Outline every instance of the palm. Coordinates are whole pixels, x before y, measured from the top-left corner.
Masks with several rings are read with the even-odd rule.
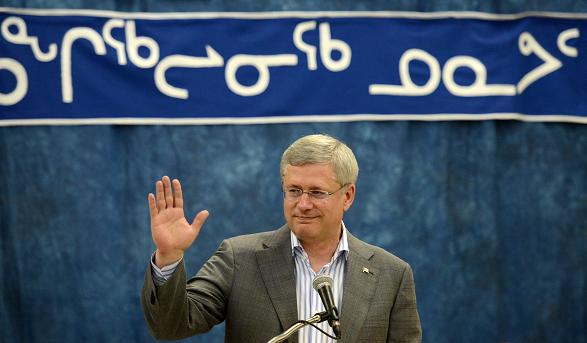
[[[152,228],[152,233],[153,239],[158,249],[163,252],[175,250],[186,250],[191,244],[196,237],[196,233],[185,218],[183,209],[179,208],[170,208],[159,212],[153,219],[151,224]]]

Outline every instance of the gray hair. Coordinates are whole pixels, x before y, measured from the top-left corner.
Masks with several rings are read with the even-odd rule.
[[[315,134],[302,137],[291,144],[283,153],[280,165],[280,174],[283,181],[285,170],[287,165],[298,166],[309,164],[324,164],[331,165],[334,170],[336,180],[341,186],[356,183],[359,170],[357,161],[351,149],[342,142],[335,138],[324,134]]]

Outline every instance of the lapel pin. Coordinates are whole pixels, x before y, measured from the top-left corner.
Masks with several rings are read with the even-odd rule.
[[[367,267],[363,267],[362,272],[368,274],[373,274]]]

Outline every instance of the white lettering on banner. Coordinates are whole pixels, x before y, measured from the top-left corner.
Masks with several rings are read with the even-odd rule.
[[[181,67],[182,68],[191,68],[222,67],[224,64],[224,58],[219,54],[210,46],[206,44],[206,49],[207,57],[196,57],[181,55],[171,55],[162,59],[155,69],[155,83],[159,91],[167,96],[182,99],[188,99],[189,95],[188,90],[172,86],[168,83],[165,74],[168,69]]]
[[[513,85],[503,84],[487,84],[487,72],[486,68],[480,60],[470,56],[456,56],[449,59],[444,66],[442,76],[444,84],[451,94],[463,97],[486,96],[511,96],[516,95],[516,89]],[[457,68],[468,68],[472,70],[475,75],[475,79],[473,83],[465,86],[457,84],[454,80],[454,74]]]
[[[517,90],[519,94],[523,93],[526,88],[539,79],[553,72],[562,67],[562,63],[545,50],[534,38],[529,32],[524,32],[519,36],[518,43],[520,52],[524,55],[528,57],[531,53],[535,53],[544,63],[527,73],[517,84]]]
[[[36,59],[41,62],[49,62],[56,58],[57,50],[57,46],[53,43],[49,45],[49,51],[46,53],[42,52],[39,46],[38,38],[34,36],[29,36],[27,32],[27,27],[25,22],[22,18],[16,17],[8,17],[2,22],[1,29],[2,35],[8,42],[19,45],[29,45],[31,48]],[[10,26],[16,27],[16,33],[12,34],[10,31]]]
[[[293,40],[294,44],[298,49],[306,54],[307,58],[308,70],[317,70],[317,60],[316,53],[317,49],[312,45],[308,44],[303,41],[302,35],[306,32],[311,30],[315,30],[316,26],[316,21],[309,21],[300,23],[295,27],[293,35]]]
[[[65,103],[71,103],[73,100],[73,91],[71,70],[72,68],[71,49],[74,42],[79,39],[85,39],[91,42],[97,55],[106,55],[106,48],[101,36],[93,29],[85,27],[76,27],[67,31],[63,38],[61,49],[61,75],[62,101]]]
[[[238,95],[245,96],[254,96],[262,93],[267,89],[270,79],[269,66],[293,66],[297,65],[298,61],[297,55],[292,54],[270,55],[247,55],[242,54],[235,55],[228,60],[225,70],[225,77],[226,83],[231,91]],[[256,68],[259,74],[256,82],[250,86],[245,86],[238,82],[236,75],[239,68],[246,65]]]
[[[0,92],[0,105],[8,106],[13,105],[21,101],[26,94],[28,90],[28,80],[27,73],[24,67],[17,61],[13,59],[9,58],[0,58],[0,70],[7,70],[15,76],[16,80],[16,85],[13,91],[6,94]]]
[[[320,39],[320,54],[322,62],[328,70],[338,72],[347,69],[351,61],[351,50],[348,44],[341,40],[331,38],[330,24],[326,23],[322,23],[319,25]],[[333,51],[339,51],[341,56],[338,60],[334,60],[331,55]]]
[[[467,97],[480,96],[513,96],[523,93],[526,88],[536,81],[557,70],[563,66],[562,62],[554,57],[541,46],[529,32],[522,32],[519,37],[518,42],[519,50],[523,55],[528,56],[533,53],[541,59],[544,63],[525,74],[517,85],[501,84],[487,84],[487,71],[485,65],[474,57],[461,55],[450,58],[443,67],[442,76],[443,82],[448,91],[455,96]],[[438,60],[423,50],[417,49],[408,49],[402,54],[399,64],[400,79],[401,85],[377,84],[369,84],[369,95],[388,95],[421,96],[428,95],[435,91],[439,84],[438,74],[440,69]],[[409,70],[409,63],[416,59],[426,63],[430,71],[430,78],[424,86],[417,86],[412,80]],[[570,39],[579,37],[579,32],[572,29],[561,32],[557,40],[558,48],[569,57],[576,57],[577,53],[576,49],[567,46],[566,42]],[[457,69],[464,67],[471,69],[476,76],[472,85],[458,85],[454,80],[454,73]]]
[[[125,44],[117,40],[112,37],[112,30],[115,28],[120,28],[124,29],[125,25],[124,20],[118,19],[109,19],[104,25],[102,31],[102,35],[106,43],[110,46],[116,50],[118,63],[120,65],[126,65],[127,61],[125,51]]]
[[[578,28],[573,28],[564,31],[560,33],[557,39],[557,45],[560,51],[567,56],[572,57],[578,57],[578,52],[576,48],[567,45],[567,40],[579,38],[580,34]]]
[[[149,37],[144,36],[136,37],[136,29],[135,22],[131,20],[126,22],[126,40],[128,57],[133,64],[140,68],[144,68],[144,69],[153,67],[159,60],[159,47],[156,41]],[[144,58],[139,54],[139,49],[141,46],[146,48],[149,52],[148,57]]]
[[[321,23],[319,26],[319,39],[320,57],[323,64],[329,71],[338,72],[342,71],[348,68],[351,62],[352,56],[352,51],[349,45],[345,42],[339,39],[333,39],[331,36],[330,23]],[[309,70],[316,70],[317,66],[316,47],[303,41],[302,35],[308,31],[316,29],[316,21],[300,22],[295,28],[293,34],[293,40],[294,44],[298,49],[306,54],[308,67]],[[341,56],[337,59],[333,59],[332,54],[336,50]]]
[[[425,51],[418,49],[407,49],[402,55],[399,62],[399,69],[401,85],[377,84],[371,84],[369,87],[369,94],[374,95],[392,95],[415,96],[423,96],[428,95],[435,91],[439,85],[441,76],[439,63],[437,59]],[[429,78],[424,85],[420,86],[414,83],[411,77],[409,69],[409,63],[414,60],[418,60],[424,62],[428,67],[430,74]]]

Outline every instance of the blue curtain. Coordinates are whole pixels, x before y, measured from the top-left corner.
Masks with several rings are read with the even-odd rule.
[[[254,125],[176,126],[78,126],[0,127],[0,342],[150,342],[139,304],[139,294],[147,264],[154,247],[150,235],[146,197],[159,177],[166,175],[182,179],[188,218],[205,208],[212,213],[196,243],[186,255],[188,273],[194,274],[225,237],[274,229],[283,223],[278,162],[283,150],[300,135],[322,132],[341,138],[355,151],[360,167],[357,199],[344,221],[356,236],[387,249],[409,262],[414,270],[425,343],[459,342],[587,342],[587,125],[486,120],[482,122],[373,122]],[[89,8],[130,11],[378,10],[432,11],[480,11],[510,13],[533,10],[572,12],[586,11],[587,3],[582,1],[386,1],[203,1],[61,1],[49,3],[42,1],[4,1],[2,6],[38,8]],[[185,340],[192,342],[223,342],[222,324],[210,333]]]

